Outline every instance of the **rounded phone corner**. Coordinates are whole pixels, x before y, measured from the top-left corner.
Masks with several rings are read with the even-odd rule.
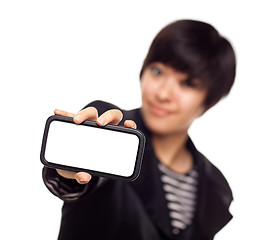
[[[40,156],[40,160],[43,165],[50,168],[61,169],[76,172],[83,171],[96,176],[103,177],[115,180],[128,181],[134,181],[139,177],[145,145],[145,136],[140,130],[112,125],[100,126],[95,122],[87,120],[80,124],[75,124],[72,117],[56,115],[52,115],[47,118],[42,141]],[[79,162],[70,162],[71,159],[86,159],[84,158],[90,154],[82,155],[82,158],[71,158],[71,154],[66,153],[73,151],[77,145],[84,151],[76,151],[77,155],[83,152],[87,152],[86,150],[94,147],[99,142],[99,138],[94,136],[97,132],[104,136],[101,141],[103,142],[102,146],[106,147],[106,140],[108,140],[109,151],[106,151],[106,148],[100,151],[96,148],[93,149],[101,155],[93,155],[96,156],[108,155],[110,158],[104,158],[108,161],[107,164],[97,166],[98,162],[91,160],[84,162],[86,164],[79,164]],[[128,165],[129,159],[130,158],[122,157],[122,151],[114,150],[113,144],[114,142],[119,149],[126,145],[117,140],[120,139],[127,139],[128,142],[123,142],[127,144],[134,143],[127,150],[131,149],[131,159],[132,165]],[[85,135],[87,140],[85,141],[79,141],[83,138],[75,137],[73,139],[69,133],[74,133],[78,134],[81,133]],[[117,157],[107,154],[114,153],[110,149],[116,151]],[[96,129],[89,136],[85,134],[93,129]],[[115,159],[118,161],[124,159],[125,160],[118,163],[110,160],[111,159]],[[125,163],[127,167],[123,171],[122,168]],[[57,135],[58,137],[58,141],[54,140]],[[114,141],[110,141],[111,137]],[[89,164],[93,162],[93,166]],[[91,128],[85,128],[85,126],[89,127]],[[116,171],[113,170],[115,166]],[[124,135],[121,133],[127,133]],[[61,155],[56,155],[61,153]]]

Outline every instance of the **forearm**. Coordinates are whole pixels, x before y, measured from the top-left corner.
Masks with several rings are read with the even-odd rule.
[[[43,180],[46,186],[49,190],[51,192],[56,196],[63,200],[64,201],[75,201],[77,200],[87,192],[90,186],[87,184],[82,185],[78,183],[75,180],[71,179],[67,179],[59,175],[55,169],[44,167],[43,170]],[[98,179],[93,179],[94,185],[97,180]]]

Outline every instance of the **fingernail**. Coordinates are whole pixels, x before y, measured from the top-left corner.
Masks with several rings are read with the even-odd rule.
[[[130,124],[131,128],[135,128],[135,125],[131,120]]]
[[[82,120],[82,116],[80,115],[76,115],[74,118],[74,120],[78,121],[76,122],[81,122]]]
[[[55,109],[54,112],[56,114],[60,112],[60,109]]]
[[[88,181],[81,179],[76,179],[79,184],[84,184],[88,182]]]
[[[105,117],[99,117],[97,121],[98,124],[102,126],[106,125],[106,121],[107,121]]]
[[[81,178],[76,178],[77,181],[81,184],[86,184],[87,183],[91,180],[91,176],[85,176]]]

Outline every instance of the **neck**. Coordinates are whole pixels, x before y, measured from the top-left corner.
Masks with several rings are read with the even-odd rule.
[[[152,135],[152,140],[155,153],[160,161],[167,167],[176,172],[181,174],[186,173],[192,168],[193,162],[191,154],[186,147],[186,143],[188,139],[188,135],[187,132],[182,133],[184,132],[170,135]]]

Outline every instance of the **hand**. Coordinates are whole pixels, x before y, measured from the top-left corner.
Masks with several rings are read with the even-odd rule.
[[[53,112],[57,115],[61,115],[66,116],[73,117],[73,121],[77,124],[79,124],[86,120],[96,121],[97,124],[101,126],[106,126],[104,125],[111,124],[116,125],[122,120],[123,116],[122,112],[119,110],[115,109],[109,110],[104,113],[99,117],[98,116],[98,112],[96,108],[92,107],[89,107],[85,109],[76,114],[57,109]],[[60,175],[65,178],[71,179],[75,179],[79,184],[86,184],[91,180],[92,176],[89,174],[85,172],[77,172],[79,173],[58,169],[56,169],[59,175]],[[132,128],[136,128],[136,124],[134,121],[130,120],[126,120],[123,125],[126,127]]]

